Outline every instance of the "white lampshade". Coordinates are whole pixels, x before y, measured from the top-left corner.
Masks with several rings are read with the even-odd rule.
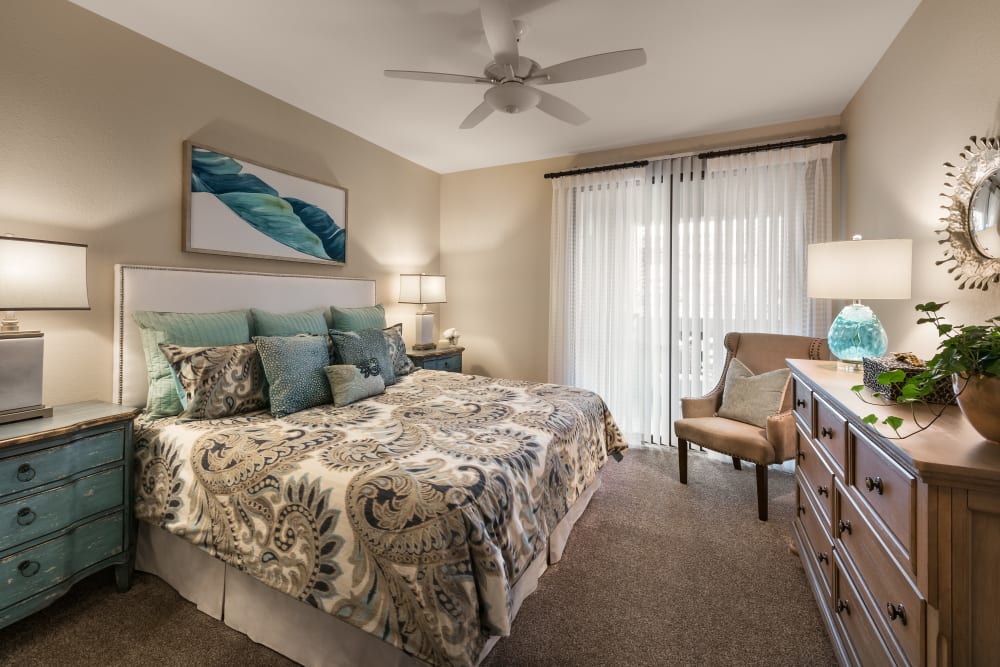
[[[810,298],[821,298],[862,300],[881,299],[909,299],[911,291],[912,239],[888,239],[884,240],[856,240],[808,245],[807,253],[807,293]]]
[[[441,275],[409,274],[400,274],[399,303],[406,303],[423,304],[442,303],[446,302],[445,276]]]
[[[89,309],[86,262],[87,249],[86,245],[0,236],[0,311],[77,309]]]

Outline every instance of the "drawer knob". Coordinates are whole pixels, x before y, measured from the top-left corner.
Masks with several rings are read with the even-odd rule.
[[[798,514],[801,514],[799,515],[805,514],[806,510],[805,506],[803,505],[798,505],[797,510]]]
[[[882,478],[877,476],[873,478],[869,476],[865,476],[865,483],[866,489],[870,492],[877,491],[877,495],[882,495],[884,491]]]
[[[822,427],[821,432],[821,436],[829,439],[833,439],[834,434],[833,430],[827,427]]]
[[[824,495],[828,497],[829,497],[829,490],[828,486],[819,485],[818,487],[817,485],[817,493],[820,495]]]
[[[838,523],[839,533],[841,534],[845,533],[852,534],[852,529],[850,520],[841,519]]]
[[[29,526],[38,516],[28,507],[23,507],[18,512],[16,518],[17,524],[21,526]]]
[[[799,407],[806,407],[806,401],[803,399],[796,399],[796,406]]]
[[[849,604],[848,600],[844,599],[838,599],[836,605],[835,609],[838,614],[845,611],[850,614]]]
[[[25,577],[30,577],[36,575],[40,568],[40,564],[38,561],[24,560],[18,566],[18,570],[21,575]]]
[[[821,553],[817,553],[817,558],[818,562],[825,563],[829,563],[829,558],[827,554],[826,553],[820,552]]]
[[[890,621],[899,620],[901,624],[905,626],[907,623],[905,610],[902,603],[895,605],[891,602],[887,602],[886,605],[888,617]]]
[[[16,477],[18,481],[25,482],[29,482],[36,476],[36,472],[30,464],[25,463],[19,466],[16,472]]]
[[[796,456],[800,459],[804,459],[806,456],[806,452],[802,450],[798,450]]]

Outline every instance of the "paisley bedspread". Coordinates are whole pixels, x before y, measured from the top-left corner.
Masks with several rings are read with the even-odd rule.
[[[608,454],[627,447],[603,401],[592,392],[561,386],[419,370],[375,397],[341,408],[321,406],[276,419],[264,411],[221,420],[181,422],[174,418],[136,422],[136,513],[138,518],[187,539],[214,556],[265,583],[380,638],[433,665],[472,665],[489,635],[509,635],[512,586],[530,562],[547,548],[549,534],[605,463]]]

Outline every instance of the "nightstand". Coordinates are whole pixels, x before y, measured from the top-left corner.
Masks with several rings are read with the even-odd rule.
[[[450,346],[424,350],[411,350],[407,353],[412,362],[418,367],[430,370],[448,371],[462,373],[462,354],[465,348],[460,346]]]
[[[64,594],[75,582],[103,568],[114,566],[118,589],[125,592],[131,584],[133,562],[132,491],[132,421],[138,410],[96,401],[54,407],[53,416],[0,425],[0,583],[0,629],[46,606]]]

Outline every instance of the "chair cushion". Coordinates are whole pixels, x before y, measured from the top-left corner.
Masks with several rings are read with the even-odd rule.
[[[745,423],[721,417],[698,417],[681,419],[674,421],[674,429],[677,437],[706,448],[756,463],[770,464],[775,462],[775,455],[773,447],[766,438],[764,429]]]
[[[734,357],[727,370],[721,405],[718,410],[718,416],[736,420],[764,428],[768,417],[779,412],[782,406],[786,386],[791,372],[785,368],[755,375],[742,363]]]

